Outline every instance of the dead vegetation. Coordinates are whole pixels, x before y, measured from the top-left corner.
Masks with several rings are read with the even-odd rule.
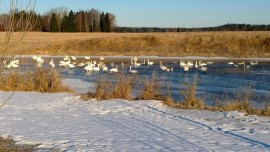
[[[127,76],[123,73],[117,73],[114,75],[112,75],[108,77],[99,77],[96,82],[96,88],[94,92],[89,92],[81,96],[82,99],[86,100],[90,98],[95,98],[98,100],[120,99],[125,99],[130,100],[132,99],[131,94],[131,90],[133,85],[134,79],[133,77],[129,76]]]
[[[19,72],[18,70],[10,71],[6,73],[3,73],[0,77],[0,90],[7,91],[28,91],[47,92],[51,93],[60,92],[72,92],[72,90],[67,86],[66,86],[62,83],[62,79],[58,72],[54,69],[49,68],[49,69],[38,68],[33,71],[29,71],[24,73]]]
[[[13,139],[9,138],[4,138],[0,137],[0,151],[3,152],[32,152],[36,151],[35,147],[37,146],[35,145],[17,145],[15,141]]]
[[[90,98],[95,98],[98,100],[121,99],[133,100],[159,100],[163,101],[165,105],[175,108],[186,109],[195,109],[215,111],[239,111],[244,112],[249,115],[253,115],[270,116],[270,107],[269,100],[265,99],[267,100],[264,108],[259,108],[252,105],[252,100],[253,94],[251,85],[243,86],[238,92],[234,94],[228,99],[226,101],[220,102],[217,101],[218,104],[211,106],[206,105],[203,99],[198,98],[196,94],[197,85],[198,81],[196,75],[193,82],[186,82],[183,84],[184,88],[178,92],[181,97],[182,97],[183,101],[174,101],[170,95],[169,91],[169,87],[164,89],[164,85],[159,82],[157,77],[154,72],[151,78],[152,79],[148,79],[140,81],[143,78],[134,77],[120,73],[122,74],[117,74],[111,77],[102,77],[97,80],[96,85],[96,90],[93,92],[89,92],[80,96],[82,99],[87,100]],[[131,93],[134,88],[140,89],[140,94],[136,97],[131,98]],[[138,85],[143,86],[138,88]]]
[[[146,55],[171,56],[214,56],[237,57],[270,57],[270,32],[191,32],[169,33],[47,33],[31,32],[26,36],[21,48],[23,54],[37,54],[60,55],[129,55],[133,56]],[[0,41],[2,41],[5,33],[0,33]]]

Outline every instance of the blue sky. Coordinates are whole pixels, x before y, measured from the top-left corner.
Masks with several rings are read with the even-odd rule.
[[[230,23],[263,24],[270,24],[270,0],[36,0],[36,11],[42,14],[51,8],[62,7],[66,7],[75,11],[82,10],[87,10],[93,8],[97,9],[101,11],[113,13],[116,17],[118,27],[119,26],[142,27],[201,27],[216,26]]]

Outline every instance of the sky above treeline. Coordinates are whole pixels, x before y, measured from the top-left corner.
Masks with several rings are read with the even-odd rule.
[[[208,27],[217,26],[229,23],[248,24],[270,24],[270,0],[36,0],[36,4],[35,11],[41,14],[52,8],[61,7],[65,7],[72,11],[87,10],[94,8],[105,12],[109,12],[115,15],[118,26],[139,27],[189,27],[187,28],[196,27]]]

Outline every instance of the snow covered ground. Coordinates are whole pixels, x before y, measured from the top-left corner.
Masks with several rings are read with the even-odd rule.
[[[55,94],[16,92],[5,106],[0,109],[0,135],[5,137],[10,136],[20,143],[28,143],[33,144],[40,143],[39,149],[59,149],[63,151],[167,151],[257,151],[270,151],[270,118],[254,116],[246,116],[240,112],[214,112],[194,110],[185,110],[175,109],[165,106],[161,101],[127,101],[123,100],[97,101],[93,99],[88,101],[82,101],[75,94],[59,93]],[[78,80],[69,80],[65,81],[80,92],[88,91],[90,85]],[[0,100],[1,102],[7,98],[10,92],[0,92]]]

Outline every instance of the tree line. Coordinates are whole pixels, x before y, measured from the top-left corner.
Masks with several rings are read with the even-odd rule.
[[[182,27],[174,28],[169,28],[151,27],[115,27],[114,31],[116,32],[127,33],[136,33],[155,32],[198,32],[217,31],[270,31],[270,24],[268,25],[260,25],[242,24],[227,24],[223,25],[214,27],[210,27],[194,28],[180,28]]]
[[[61,7],[51,9],[42,15],[38,14],[33,11],[27,11],[29,12],[24,11],[12,10],[17,12],[13,13],[7,14],[0,14],[1,21],[0,22],[0,30],[5,32],[8,28],[6,23],[13,17],[9,14],[15,14],[14,20],[15,24],[14,31],[20,31],[23,27],[19,26],[21,21],[31,18],[31,20],[26,20],[30,22],[28,23],[34,25],[32,31],[55,32],[113,32],[116,25],[116,17],[112,13],[106,12],[101,12],[97,9],[93,9],[85,11],[83,10],[75,12],[71,10],[69,12],[67,8]]]
[[[14,21],[17,24],[13,27],[14,31],[19,31],[23,29],[22,25],[27,24],[26,21],[34,25],[32,31],[55,32],[108,32],[131,33],[159,32],[188,32],[211,31],[270,31],[270,25],[262,25],[240,24],[227,24],[219,26],[213,27],[191,28],[180,28],[182,27],[174,28],[146,27],[121,27],[116,25],[116,16],[111,13],[107,12],[100,12],[98,9],[82,10],[75,12],[66,8],[62,7],[58,7],[49,10],[42,15],[38,14],[33,11],[28,11],[10,10],[12,11],[16,11],[9,14],[0,14],[1,21],[0,22],[0,31],[6,31],[8,24],[6,24],[11,17]],[[15,14],[13,17],[10,14]]]

